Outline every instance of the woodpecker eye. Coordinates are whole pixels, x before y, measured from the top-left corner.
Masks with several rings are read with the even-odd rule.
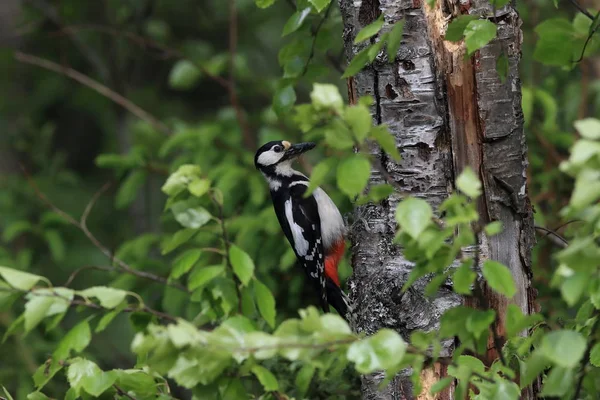
[[[277,145],[273,147],[273,151],[275,151],[277,153],[281,152],[283,150],[282,146],[278,145]]]

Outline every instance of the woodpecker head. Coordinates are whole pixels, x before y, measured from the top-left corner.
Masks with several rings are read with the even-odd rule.
[[[288,176],[292,175],[294,171],[291,167],[292,162],[300,155],[314,148],[316,144],[312,142],[293,144],[287,141],[273,141],[265,144],[259,148],[255,156],[255,167],[267,176],[281,175],[282,176]]]

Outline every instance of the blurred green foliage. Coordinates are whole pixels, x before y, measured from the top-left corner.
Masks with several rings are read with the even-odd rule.
[[[281,233],[263,179],[253,168],[253,154],[258,145],[271,140],[317,139],[328,145],[307,157],[306,164],[316,182],[324,186],[344,213],[351,210],[351,199],[364,188],[367,157],[349,155],[352,147],[368,138],[375,140],[393,157],[395,148],[364,112],[368,99],[353,107],[345,107],[343,74],[352,75],[372,61],[385,44],[388,55],[396,54],[403,30],[400,23],[380,43],[366,48],[345,68],[342,45],[342,24],[337,4],[324,0],[235,1],[237,40],[230,41],[232,16],[229,2],[219,0],[31,1],[14,10],[9,40],[22,51],[82,73],[101,84],[83,85],[70,78],[71,70],[51,71],[16,60],[14,49],[0,51],[0,111],[0,228],[2,232],[0,264],[48,278],[56,286],[68,286],[108,313],[80,306],[80,313],[63,313],[63,299],[29,301],[29,312],[21,321],[25,301],[11,293],[0,295],[0,333],[9,333],[1,346],[0,381],[16,399],[24,398],[46,379],[45,394],[58,398],[78,391],[99,395],[114,385],[147,397],[167,387],[159,378],[132,369],[141,358],[167,378],[175,399],[190,395],[183,387],[201,383],[194,394],[203,399],[202,389],[225,398],[282,390],[299,398],[358,398],[360,385],[356,375],[344,369],[350,359],[358,372],[396,368],[400,365],[382,355],[391,348],[403,353],[407,344],[385,330],[372,340],[353,342],[343,324],[308,308],[297,321],[298,309],[314,304],[314,295],[295,266],[295,257]],[[590,39],[582,62],[575,63],[597,22],[563,6],[557,10],[547,0],[519,3],[524,33],[522,68],[523,103],[530,162],[529,189],[539,225],[555,228],[570,220],[559,211],[568,204],[574,182],[557,168],[577,139],[572,122],[600,114],[598,40]],[[187,354],[190,364],[173,370],[174,359],[162,356],[190,341],[226,341],[237,332],[249,333],[257,345],[268,343],[275,325],[274,337],[299,338],[306,341],[348,340],[346,355],[305,352],[264,355],[265,363],[245,363],[239,375],[257,377],[242,384],[226,374],[204,383],[187,369],[198,367],[205,355]],[[551,240],[541,237],[535,251],[534,275],[544,318],[552,326],[575,316],[583,288],[575,299],[563,282],[549,282],[558,265]],[[401,227],[415,240],[430,226],[428,205],[406,203],[396,216]],[[494,38],[489,21],[467,21],[453,30],[456,41],[465,37],[473,51]],[[145,309],[182,317],[197,326],[211,326],[217,332],[204,335],[181,321],[164,337],[165,327],[150,323],[161,318]],[[509,294],[513,288],[501,265],[488,264],[482,272],[497,283],[496,290]],[[457,290],[467,294],[474,275],[467,265],[456,270]],[[209,360],[223,363],[206,372],[220,374],[236,356],[216,350]],[[460,190],[470,197],[478,196],[476,179],[465,177]],[[4,280],[25,290],[33,277],[5,275]],[[484,315],[477,330],[451,333],[480,339],[490,315]],[[358,203],[383,199],[389,188],[384,187],[358,199]],[[514,311],[515,333],[534,323]],[[374,36],[382,26],[377,22],[362,30],[360,40]],[[573,342],[577,359],[582,338],[567,335],[551,340]],[[87,229],[115,259],[106,256],[84,233]],[[55,361],[83,351],[82,358],[70,359],[70,365],[57,365]],[[114,266],[117,258],[135,271],[127,275]],[[513,382],[502,380],[502,393],[515,394]],[[118,105],[103,92],[103,86],[124,99]],[[340,270],[343,281],[351,273],[347,259]],[[417,222],[403,217],[417,210],[423,211]],[[64,367],[68,379],[48,379]],[[228,249],[223,246],[223,223],[232,246]],[[476,372],[480,367],[467,358],[459,360]],[[47,202],[74,218],[75,227]],[[242,314],[217,327],[217,323],[238,312]],[[558,354],[558,365],[574,375]],[[134,303],[138,312],[119,313]],[[92,202],[107,181],[112,185]],[[139,278],[136,271],[152,274],[150,279]],[[170,287],[152,277],[168,277]],[[497,391],[480,382],[480,391]],[[484,25],[484,35],[475,34],[478,25]],[[583,180],[571,165],[570,175]],[[576,222],[559,231],[577,229]],[[79,219],[94,204],[85,221]],[[547,360],[531,367],[549,366]],[[584,322],[593,317],[577,314]],[[75,292],[62,292],[69,300]],[[298,362],[313,358],[314,364]]]

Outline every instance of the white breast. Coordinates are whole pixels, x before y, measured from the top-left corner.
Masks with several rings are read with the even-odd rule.
[[[328,195],[321,189],[318,188],[312,193],[316,200],[321,221],[321,233],[323,240],[323,245],[326,250],[329,248],[343,237],[345,233],[345,226],[340,212],[337,207]]]

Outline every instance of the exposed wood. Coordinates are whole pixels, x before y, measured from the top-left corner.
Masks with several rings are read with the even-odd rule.
[[[465,57],[464,44],[447,42],[444,37],[448,23],[460,14],[494,16],[492,7],[484,0],[461,2],[456,0],[438,1],[432,10],[420,0],[395,0],[365,1],[339,0],[345,25],[344,34],[348,59],[363,48],[365,44],[353,45],[353,39],[359,30],[379,15],[375,7],[383,13],[385,22],[382,32],[386,32],[400,19],[405,18],[404,37],[395,62],[391,65],[383,51],[371,66],[355,76],[348,88],[352,98],[371,94],[376,101],[372,111],[375,124],[388,124],[403,158],[399,163],[392,162],[375,146],[370,151],[379,159],[387,172],[403,191],[425,199],[435,208],[453,191],[455,177],[468,165],[479,173],[484,187],[484,194],[478,204],[480,216],[479,227],[491,221],[501,221],[505,229],[501,234],[488,238],[481,235],[477,251],[480,262],[491,258],[510,267],[518,289],[516,296],[510,300],[528,314],[535,310],[535,294],[530,284],[531,259],[530,254],[534,239],[533,220],[526,187],[526,154],[518,66],[521,43],[520,19],[510,6],[497,11],[492,20],[498,24],[498,38],[470,57]],[[351,293],[359,307],[357,329],[371,334],[383,327],[395,329],[406,338],[416,329],[428,330],[438,329],[441,313],[461,303],[463,299],[443,287],[434,299],[424,298],[423,291],[426,281],[419,281],[404,294],[400,290],[413,266],[402,257],[402,249],[392,244],[395,231],[394,212],[399,200],[398,194],[379,204],[370,204],[357,208],[352,233],[354,274],[351,281]],[[498,316],[484,361],[489,364],[496,359],[505,335],[504,318],[509,301],[483,285],[480,297],[465,299],[465,304],[475,307],[496,309]],[[413,399],[410,371],[403,371],[383,390],[377,389],[382,376],[375,374],[363,378],[363,399]],[[436,365],[420,374],[424,390],[419,399],[429,399],[428,388],[445,374],[445,367]],[[508,57],[509,69],[506,81],[502,83],[496,71],[496,61],[502,52]],[[384,181],[379,171],[373,169],[370,183],[376,184]],[[451,355],[455,343],[444,343],[443,355]],[[450,400],[453,396],[451,388],[434,398]],[[526,392],[523,398],[532,398],[533,393]]]

